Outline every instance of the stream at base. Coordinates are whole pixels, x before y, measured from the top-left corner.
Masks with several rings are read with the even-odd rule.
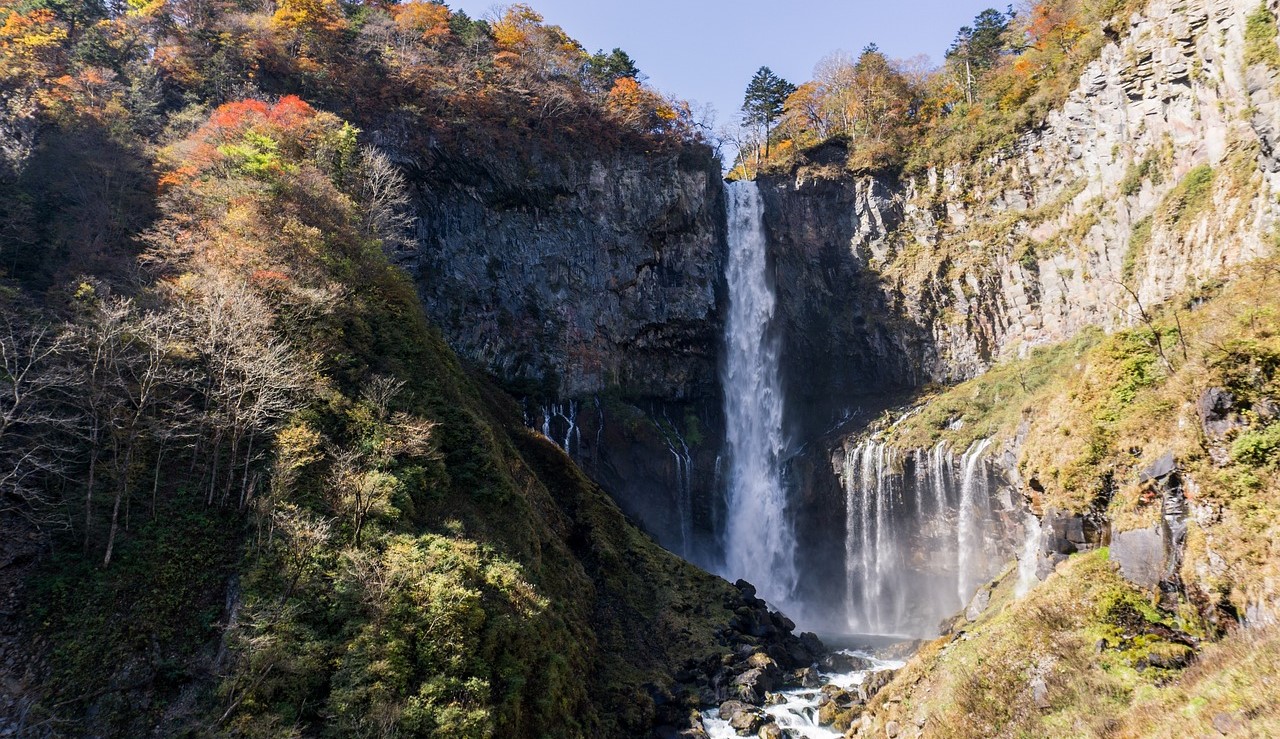
[[[835,672],[820,672],[821,686],[813,688],[789,688],[779,691],[776,695],[781,701],[763,707],[764,712],[775,721],[789,739],[839,739],[844,735],[829,726],[819,726],[818,719],[820,706],[824,696],[822,686],[833,685],[854,694],[870,673],[902,668],[905,662],[897,660],[881,659],[862,649],[842,649],[837,652],[864,660],[870,665],[868,669],[845,673]],[[718,709],[713,708],[702,713],[703,724],[709,739],[738,739],[740,735],[731,727],[727,718],[720,718]]]

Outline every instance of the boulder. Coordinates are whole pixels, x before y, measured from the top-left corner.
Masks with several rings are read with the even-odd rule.
[[[785,739],[786,735],[783,730],[777,723],[770,721],[759,728],[757,735],[760,739]]]
[[[1167,554],[1164,537],[1158,524],[1148,528],[1121,532],[1113,536],[1109,552],[1110,559],[1118,565],[1122,575],[1140,589],[1150,591],[1159,586],[1165,570]]]
[[[868,701],[873,697],[891,681],[897,672],[893,670],[882,670],[868,673],[859,688],[861,696],[863,701]]]
[[[981,587],[974,595],[967,606],[965,612],[965,618],[969,623],[977,621],[990,604],[991,596],[991,591],[989,587]]]
[[[818,671],[812,668],[803,668],[793,673],[793,682],[803,688],[818,688],[821,684],[821,679]]]
[[[867,670],[871,668],[871,663],[860,656],[841,651],[829,653],[823,656],[820,662],[821,669],[826,672],[833,673],[848,673]]]
[[[855,696],[849,692],[835,684],[827,684],[822,687],[819,701],[820,705],[825,705],[831,703],[841,707],[847,707],[852,705],[856,700]]]
[[[1177,465],[1173,454],[1170,451],[1159,458],[1140,473],[1139,482],[1144,483],[1160,480],[1168,477],[1177,471]]]
[[[1041,710],[1046,710],[1050,708],[1051,704],[1048,697],[1048,685],[1042,676],[1036,676],[1030,683],[1029,687],[1031,691],[1033,701],[1036,707]]]
[[[741,712],[734,715],[729,721],[730,725],[739,736],[749,736],[757,731],[763,724],[763,714],[756,712]]]
[[[1196,406],[1198,415],[1206,436],[1212,439],[1224,437],[1231,430],[1244,424],[1243,419],[1235,412],[1236,398],[1234,394],[1222,388],[1213,387],[1205,390],[1198,399]]]
[[[740,700],[755,705],[762,704],[767,693],[772,692],[779,687],[771,672],[762,668],[751,668],[735,677],[732,683],[732,694]]]

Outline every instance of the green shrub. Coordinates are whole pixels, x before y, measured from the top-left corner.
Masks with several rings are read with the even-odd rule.
[[[1272,423],[1262,429],[1246,431],[1238,436],[1233,443],[1231,451],[1232,458],[1235,462],[1255,467],[1269,466],[1274,467],[1280,465],[1280,423]]]
[[[1151,217],[1146,217],[1136,223],[1133,227],[1130,237],[1129,244],[1122,261],[1122,279],[1127,281],[1134,277],[1138,261],[1143,255],[1151,240],[1152,234],[1153,222]]]
[[[1216,171],[1210,166],[1206,164],[1195,167],[1184,176],[1166,198],[1166,216],[1170,223],[1180,226],[1187,224],[1202,212],[1209,202]]]
[[[1247,19],[1245,36],[1246,40],[1245,59],[1247,65],[1262,64],[1280,70],[1280,49],[1277,45],[1277,20],[1264,1]]]

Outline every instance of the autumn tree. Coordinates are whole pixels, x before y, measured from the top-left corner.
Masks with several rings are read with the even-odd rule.
[[[65,524],[65,518],[59,510],[53,482],[71,472],[65,460],[67,447],[60,439],[71,420],[61,408],[61,401],[73,386],[72,378],[61,368],[61,358],[67,347],[66,338],[53,323],[32,308],[0,292],[0,513],[18,515],[45,526]]]
[[[619,47],[606,54],[602,49],[584,58],[581,74],[584,87],[593,94],[600,95],[612,91],[619,80],[627,78],[643,83],[644,77],[630,56]]]

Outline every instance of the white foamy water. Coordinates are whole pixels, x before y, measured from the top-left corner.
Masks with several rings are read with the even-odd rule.
[[[779,692],[784,702],[764,707],[765,713],[772,717],[780,728],[790,731],[792,736],[801,739],[838,739],[844,735],[829,726],[818,725],[819,702],[823,695],[820,688],[796,688]],[[873,666],[868,670],[845,673],[821,673],[822,685],[832,684],[853,693],[870,672],[900,669],[905,663],[900,661],[880,660],[860,651],[844,650],[844,652],[865,659]],[[737,739],[738,735],[725,718],[719,718],[718,709],[711,709],[702,714],[704,727],[711,739]]]
[[[724,575],[729,579],[743,578],[754,584],[762,597],[778,605],[788,604],[798,578],[794,560],[795,536],[786,512],[787,504],[781,473],[781,458],[785,444],[783,433],[783,402],[779,372],[779,341],[773,326],[777,298],[768,269],[762,203],[756,182],[742,181],[728,185],[728,255],[726,275],[729,292],[725,359],[722,374],[727,432],[728,472]]]

